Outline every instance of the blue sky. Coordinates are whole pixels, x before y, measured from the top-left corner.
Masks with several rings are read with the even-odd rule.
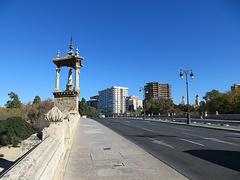
[[[39,95],[44,99],[52,96],[55,78],[55,67],[51,60],[56,56],[56,52],[60,49],[62,57],[67,54],[70,36],[73,36],[75,46],[79,47],[81,55],[85,57],[84,66],[81,71],[80,83],[81,89],[81,97],[89,98],[100,90],[115,85],[129,87],[129,94],[140,95],[139,88],[149,81],[157,81],[171,84],[174,102],[179,103],[182,95],[185,95],[185,82],[179,79],[179,69],[193,69],[196,78],[190,82],[190,96],[192,101],[197,93],[201,97],[208,91],[215,89],[222,91],[228,91],[233,83],[239,83],[240,51],[240,3],[236,0],[123,0],[82,0],[49,1],[45,0],[37,1],[26,0],[20,1],[0,0],[0,60],[1,64],[0,77],[0,106],[4,105],[8,99],[7,93],[15,91],[23,102],[32,101],[35,95]],[[67,74],[66,69],[61,72],[61,89],[65,88]]]

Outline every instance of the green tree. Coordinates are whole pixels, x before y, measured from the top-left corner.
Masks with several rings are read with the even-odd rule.
[[[79,100],[79,113],[82,115],[87,115],[89,117],[97,117],[99,116],[99,112],[93,107],[88,107],[86,102],[85,98],[82,98],[80,102]]]
[[[240,90],[235,90],[231,92],[230,96],[230,100],[232,104],[233,107],[232,108],[233,112],[239,114],[240,112]]]
[[[87,111],[87,104],[85,99],[83,97],[79,103],[79,113],[82,115],[86,115]]]
[[[93,107],[87,107],[86,115],[89,117],[98,117],[99,116],[99,112]]]
[[[33,104],[39,104],[41,102],[41,98],[39,96],[35,96],[34,101],[33,99]]]
[[[144,100],[145,109],[147,114],[153,114],[158,115],[159,113],[162,114],[167,114],[169,112],[171,113],[175,112],[174,105],[173,101],[170,99],[150,99],[148,100]]]
[[[220,93],[220,92],[216,90],[212,90],[212,91],[206,93],[205,97],[204,98],[206,102],[206,103],[204,106],[205,109],[210,113],[214,113],[217,111],[222,114],[230,114],[240,113],[240,91],[238,90],[236,90],[224,93]]]
[[[8,108],[20,108],[21,106],[21,101],[19,99],[18,95],[16,93],[12,92],[11,91],[8,95],[10,99],[11,100],[8,100],[5,106]]]
[[[219,92],[218,90],[212,90],[212,91],[205,93],[207,94],[203,97],[206,102],[206,110],[210,113],[215,113],[217,111],[221,112],[220,111],[222,110],[224,101],[223,100],[223,96],[224,94]],[[221,113],[223,113],[222,111]]]

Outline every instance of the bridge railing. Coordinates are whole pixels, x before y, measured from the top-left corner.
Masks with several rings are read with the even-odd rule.
[[[60,180],[62,179],[65,166],[65,163],[71,147],[74,134],[76,130],[80,117],[78,116],[71,116],[67,121],[66,119],[60,122],[51,123],[49,127],[44,130],[45,138],[39,145],[30,152],[14,166],[7,172],[2,176],[2,179],[11,180],[21,179],[28,180],[46,180],[46,179],[50,180],[55,179]]]

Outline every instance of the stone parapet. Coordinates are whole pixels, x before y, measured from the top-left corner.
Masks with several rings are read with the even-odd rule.
[[[15,179],[24,180],[56,180],[54,179],[60,180],[62,179],[65,163],[67,156],[72,144],[73,137],[80,119],[80,115],[76,114],[75,115],[69,114],[69,119],[63,119],[63,121],[51,123],[49,127],[44,129],[43,134],[45,139],[33,150],[24,158],[2,177],[2,179],[11,180],[17,180]]]

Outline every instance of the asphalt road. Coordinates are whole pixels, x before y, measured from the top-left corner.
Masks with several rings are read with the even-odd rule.
[[[167,164],[190,179],[203,180],[211,179],[221,180],[219,179],[232,180],[240,179],[240,133],[231,132],[222,130],[207,129],[207,128],[190,127],[182,125],[177,125],[151,121],[147,121],[132,119],[123,119],[104,118],[95,120],[119,133],[141,147],[154,156]]]
[[[228,120],[212,119],[203,119],[195,118],[191,118],[191,121],[194,122],[207,124],[206,123],[216,124],[224,126],[227,125],[236,126],[240,126],[240,121],[238,120]],[[175,122],[185,122],[188,120],[185,118],[174,118]],[[171,118],[167,118],[167,119],[172,120]]]

